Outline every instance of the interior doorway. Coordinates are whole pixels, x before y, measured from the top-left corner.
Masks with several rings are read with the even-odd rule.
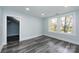
[[[9,46],[13,46],[19,44],[19,38],[20,40],[19,35],[20,37],[19,32],[20,22],[15,18],[11,16],[7,16],[7,45]]]

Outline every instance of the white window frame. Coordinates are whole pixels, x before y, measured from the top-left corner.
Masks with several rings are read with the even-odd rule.
[[[73,13],[69,13],[57,16],[49,18],[48,21],[48,31],[51,32],[49,26],[49,21],[54,18],[58,18],[59,16],[59,19],[57,19],[57,31],[51,33],[56,33],[65,34],[69,35],[67,34],[71,35],[75,35],[76,33],[76,19],[75,12],[71,12]],[[73,17],[73,25],[72,23],[73,27],[72,26],[73,30],[72,33],[69,33],[61,32],[60,28],[61,24],[61,17],[67,16],[68,15],[72,15]]]

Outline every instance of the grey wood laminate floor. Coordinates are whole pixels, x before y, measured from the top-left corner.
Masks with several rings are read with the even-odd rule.
[[[2,53],[78,53],[79,51],[79,46],[71,43],[66,42],[53,38],[52,38],[45,36],[38,36],[40,37],[32,38],[33,39],[23,41],[19,43],[14,42],[13,44],[4,46],[1,52]]]

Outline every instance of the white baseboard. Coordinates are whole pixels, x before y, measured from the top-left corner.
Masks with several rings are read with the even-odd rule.
[[[37,37],[42,36],[42,33],[41,35],[37,35],[24,38],[19,41],[27,40]]]
[[[73,41],[68,40],[68,39],[55,36],[51,36],[51,35],[44,34],[44,35],[54,38],[61,40],[72,43],[78,45],[79,45],[79,42],[76,42],[72,40]]]

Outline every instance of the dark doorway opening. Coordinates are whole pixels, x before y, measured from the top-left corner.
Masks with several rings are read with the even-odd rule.
[[[8,47],[14,46],[19,44],[19,21],[13,17],[9,16],[7,16],[7,43]]]

